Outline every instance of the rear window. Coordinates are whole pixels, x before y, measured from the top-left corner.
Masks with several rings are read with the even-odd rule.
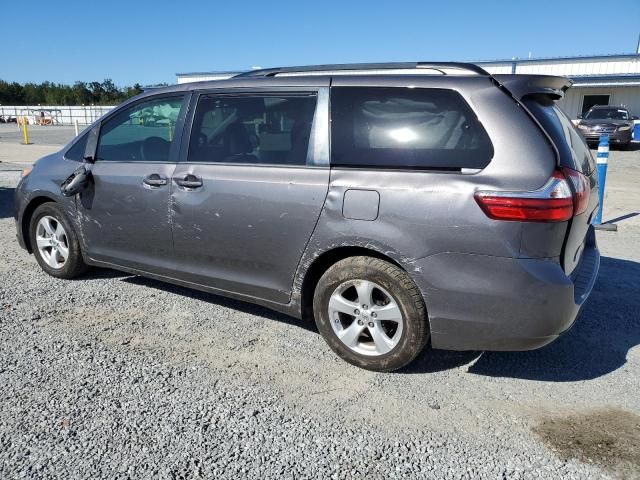
[[[332,164],[339,166],[358,167],[430,169],[458,171],[463,168],[478,169],[486,167],[493,156],[493,147],[486,132],[469,106],[458,92],[444,89],[422,89],[391,87],[333,87],[331,93]]]
[[[554,101],[547,97],[537,97],[523,100],[525,104],[540,123],[555,144],[560,154],[562,166],[577,170],[586,175],[591,174],[595,168],[595,161],[586,143],[570,119]]]

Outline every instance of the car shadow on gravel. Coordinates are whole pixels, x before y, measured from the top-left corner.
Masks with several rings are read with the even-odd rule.
[[[317,329],[314,322],[300,320],[295,318],[272,310],[261,306],[217,295],[159,281],[145,277],[139,276],[129,276],[121,280],[127,283],[148,287],[206,302],[247,313],[301,328],[317,334]]]
[[[88,273],[74,279],[80,281],[102,279],[111,279],[118,278],[131,277],[132,274],[116,270],[112,270],[107,268],[97,267],[95,268],[91,268]]]
[[[13,200],[14,196],[15,188],[9,187],[0,187],[0,219],[12,217],[13,216],[14,202]]]

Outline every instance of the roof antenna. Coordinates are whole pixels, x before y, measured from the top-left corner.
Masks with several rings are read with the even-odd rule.
[[[638,36],[638,41],[636,51],[637,54],[640,54],[640,33]]]

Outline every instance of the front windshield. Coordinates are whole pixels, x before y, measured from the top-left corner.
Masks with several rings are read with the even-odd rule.
[[[595,109],[589,111],[583,118],[593,120],[605,119],[616,120],[629,120],[629,115],[627,111],[619,109]]]

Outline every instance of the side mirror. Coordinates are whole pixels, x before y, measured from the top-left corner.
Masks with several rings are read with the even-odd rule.
[[[582,119],[583,115],[582,117],[582,114],[578,114],[577,117],[577,119]]]
[[[83,166],[74,171],[61,185],[61,192],[63,196],[68,197],[74,196],[84,190],[88,185],[91,173]]]
[[[632,116],[632,120],[640,120],[640,118],[637,116]]]

